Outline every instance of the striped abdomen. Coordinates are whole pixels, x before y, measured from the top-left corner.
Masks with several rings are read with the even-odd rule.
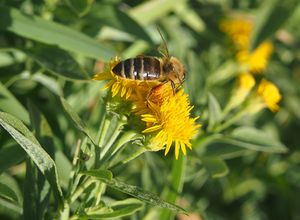
[[[139,57],[135,58],[132,58],[122,61],[115,66],[112,70],[115,74],[120,76],[121,77],[136,80],[152,80],[159,79],[161,70],[160,67],[160,62],[157,58],[153,57]]]

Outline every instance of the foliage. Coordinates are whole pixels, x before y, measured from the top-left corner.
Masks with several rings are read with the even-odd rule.
[[[300,219],[299,203],[300,157],[298,132],[300,128],[299,39],[300,7],[297,0],[238,1],[186,0],[173,1],[169,0],[134,1],[106,0],[34,0],[16,1],[0,0],[0,196],[0,219],[155,219],[188,219],[187,215],[202,219]],[[165,156],[163,151],[156,151],[149,145],[151,136],[142,132],[146,127],[140,116],[132,113],[132,103],[126,102],[120,97],[113,97],[110,90],[104,91],[105,82],[92,80],[94,74],[104,71],[109,60],[118,55],[123,59],[143,54],[160,57],[157,49],[162,42],[157,27],[166,39],[170,53],[180,59],[188,69],[187,79],[183,86],[194,108],[185,111],[197,120],[198,135],[191,141],[192,150],[182,150],[186,155],[176,153],[176,159],[171,153]],[[220,24],[226,19],[245,19],[251,22],[245,38],[238,38]],[[266,57],[262,57],[263,45],[269,45]],[[150,123],[155,116],[144,116]],[[183,94],[184,106],[189,106]],[[259,69],[250,65],[261,64]]]

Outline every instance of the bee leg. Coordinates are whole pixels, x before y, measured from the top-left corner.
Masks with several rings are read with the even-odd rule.
[[[176,87],[174,82],[171,80],[170,81],[173,93],[174,96],[176,92]]]

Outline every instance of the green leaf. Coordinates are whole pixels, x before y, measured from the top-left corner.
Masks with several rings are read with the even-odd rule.
[[[166,195],[166,201],[173,203],[175,203],[178,196],[182,191],[184,180],[186,165],[186,157],[184,157],[181,153],[178,160],[175,160],[174,158],[173,162],[171,176],[170,180],[171,184],[171,186],[167,188]],[[167,219],[165,220],[171,219],[171,217],[173,213],[169,210],[162,210],[160,217],[160,220]]]
[[[68,115],[72,120],[72,121],[77,128],[86,135],[95,146],[98,146],[94,140],[89,133],[88,129],[87,129],[85,124],[74,110],[63,97],[60,97],[61,102],[64,109]]]
[[[282,153],[287,152],[287,148],[279,141],[272,137],[264,131],[256,129],[257,128],[247,127],[239,127],[232,131],[231,135],[227,138],[222,139],[224,140],[228,143],[234,144],[234,145],[245,148],[253,150],[260,151],[278,153]]]
[[[225,162],[221,159],[217,157],[204,157],[206,158],[202,158],[201,160],[204,166],[208,171],[213,178],[219,178],[227,175],[229,171],[229,170]]]
[[[173,0],[163,0],[165,1],[157,0],[153,0],[151,1],[147,1],[143,3],[142,3],[135,7],[129,10],[129,15],[141,24],[146,25],[151,23],[161,18],[176,8],[179,4],[183,4],[184,0],[177,1],[175,5]],[[142,18],[141,20],[141,16],[142,14]]]
[[[220,141],[214,141],[206,144],[204,148],[204,152],[200,155],[207,157],[218,157],[224,159],[230,159],[244,155],[249,152],[252,152],[250,151],[242,148],[238,146],[227,143],[225,143],[219,140]]]
[[[105,180],[104,181],[107,185],[108,186],[120,191],[121,191],[134,197],[142,201],[154,206],[158,206],[162,208],[164,208],[177,212],[184,212],[186,211],[182,208],[176,205],[161,199],[156,195],[152,193],[145,191],[142,189],[136,186],[130,185],[119,181],[115,179],[113,179],[109,181]]]
[[[130,185],[122,182],[115,179],[112,179],[112,174],[110,171],[106,170],[93,170],[89,171],[85,171],[80,173],[91,176],[102,181],[107,184],[107,186],[111,187],[117,190],[121,191],[134,197],[140,200],[155,206],[158,206],[162,208],[166,208],[173,211],[179,212],[185,212],[185,210],[178,206],[171,203],[165,201],[161,199],[156,195],[152,193],[144,191],[144,190],[136,186]]]
[[[262,42],[273,35],[290,17],[293,13],[297,6],[300,2],[297,0],[288,0],[284,1],[276,0],[265,0],[258,14],[257,12],[254,29],[251,37],[250,44],[250,50],[253,50]]]
[[[58,183],[58,177],[55,163],[52,159],[47,153],[40,145],[33,135],[20,120],[9,114],[0,111],[0,124],[15,140],[26,152],[34,162],[42,173],[46,178],[49,182],[54,192],[57,201],[61,206],[63,203],[63,197],[61,189]]]
[[[1,158],[0,163],[0,173],[12,166],[17,164],[26,158],[26,154],[22,148],[21,148],[16,144],[12,144],[12,145],[2,148],[0,151]]]
[[[114,28],[123,31],[128,34],[132,35],[142,40],[151,44],[153,42],[151,38],[142,26],[137,21],[133,19],[126,13],[114,6],[110,4],[101,4],[94,8],[94,15],[96,19],[95,21],[99,21],[99,23],[103,23],[103,24]],[[98,13],[99,11],[100,9],[103,13]]]
[[[175,12],[182,21],[184,22],[195,31],[198,32],[202,32],[204,31],[206,27],[204,22],[195,11],[195,10],[189,7],[186,2],[182,4],[177,4],[177,7],[175,8]]]
[[[209,118],[209,122],[208,129],[210,130],[220,121],[222,117],[221,112],[222,114],[221,108],[219,103],[213,94],[209,93],[208,98],[208,104]]]
[[[13,115],[17,117],[27,124],[29,124],[29,115],[27,111],[23,106],[14,96],[0,81],[0,111],[3,111],[8,112]]]
[[[123,217],[128,216],[133,214],[144,207],[144,204],[140,201],[136,199],[131,198],[119,201],[109,204],[109,209],[101,207],[101,209],[95,210],[90,210],[84,215],[79,216],[80,218],[97,219],[101,219]]]
[[[88,13],[91,8],[93,4],[94,0],[67,0],[67,2],[70,8],[76,13],[80,16],[82,16]]]
[[[2,197],[2,198],[10,200],[10,201],[18,203],[18,197],[15,193],[9,186],[2,183],[0,183],[0,197]]]
[[[97,179],[104,180],[112,180],[113,176],[112,172],[108,170],[98,169],[94,170],[92,170],[84,171],[80,172],[81,174],[86,175],[93,177]]]
[[[18,10],[10,7],[0,6],[0,29],[7,30],[26,38],[32,39],[45,44],[55,45],[63,49],[75,52],[86,56],[91,58],[98,59],[109,60],[114,54],[112,50],[102,45],[95,40],[91,38],[84,34],[57,23],[50,21],[45,20],[36,16],[32,16],[26,15],[22,13]]]
[[[88,74],[83,70],[72,56],[65,51],[58,48],[44,45],[37,45],[30,49],[24,51],[34,60],[40,65],[47,70],[55,75],[62,76],[68,79],[81,80],[85,80],[89,78]]]

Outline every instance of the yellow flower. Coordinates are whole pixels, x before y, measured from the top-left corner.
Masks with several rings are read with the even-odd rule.
[[[260,82],[260,83],[257,90],[257,93],[260,98],[262,98],[263,101],[267,108],[268,107],[272,112],[277,111],[279,110],[279,106],[278,104],[282,97],[277,86],[270,82],[264,79]]]
[[[262,43],[252,52],[250,52],[246,49],[242,50],[237,53],[237,60],[240,64],[244,66],[252,73],[259,73],[264,71],[265,70],[268,63],[269,58],[272,53],[273,49],[273,45],[270,41],[266,41]]]
[[[196,118],[190,118],[190,112],[192,108],[189,103],[188,97],[181,88],[175,95],[170,83],[162,83],[156,80],[146,81],[134,80],[123,78],[113,73],[112,69],[120,62],[118,56],[109,63],[108,67],[104,72],[96,74],[93,79],[98,80],[109,80],[104,89],[111,88],[112,95],[113,97],[118,94],[127,101],[133,102],[133,107],[132,112],[141,116],[142,121],[146,122],[146,128],[142,132],[151,136],[150,145],[151,150],[162,150],[166,145],[165,152],[166,156],[174,142],[175,145],[175,157],[178,159],[180,148],[184,155],[186,155],[186,147],[193,148],[190,142],[191,138],[197,134],[197,130],[200,126],[195,124]]]
[[[240,105],[248,96],[251,90],[254,86],[255,84],[255,80],[253,76],[251,74],[247,73],[240,73],[238,77],[238,86],[233,90],[233,94],[230,99],[224,110],[224,113],[227,113],[234,108]]]
[[[239,63],[246,68],[248,72],[255,73],[259,73],[265,70],[268,63],[268,61],[273,50],[273,44],[269,41],[262,42],[258,47],[251,52],[249,52],[250,41],[251,33],[252,35],[253,24],[251,20],[242,17],[235,19],[229,19],[221,21],[220,25],[220,29],[225,33],[226,33],[236,46],[237,52],[236,58]]]
[[[93,79],[96,80],[109,80],[109,82],[105,85],[104,89],[107,89],[111,87],[112,96],[115,97],[118,93],[123,98],[128,99],[137,95],[138,95],[139,91],[146,90],[148,90],[147,91],[155,86],[160,84],[160,82],[153,80],[148,81],[134,80],[121,77],[117,75],[112,71],[115,66],[122,61],[120,59],[119,57],[116,57],[110,61],[108,66],[104,72],[98,73],[94,75]]]
[[[149,97],[148,102],[148,114],[142,114],[142,120],[147,123],[147,127],[142,133],[151,133],[155,132],[155,136],[152,138],[151,143],[154,148],[162,149],[166,145],[165,151],[165,155],[167,155],[173,143],[175,143],[175,158],[178,159],[180,149],[185,156],[186,154],[186,147],[192,149],[192,146],[190,142],[191,138],[197,134],[197,129],[201,126],[194,123],[198,118],[190,118],[190,112],[193,107],[189,104],[188,97],[181,88],[174,96],[171,86],[167,83],[154,89]]]
[[[248,48],[249,42],[249,37],[251,33],[253,25],[251,21],[248,19],[242,18],[244,19],[226,19],[221,21],[220,24],[220,30],[227,34],[232,41],[237,47],[237,49],[243,49]]]

